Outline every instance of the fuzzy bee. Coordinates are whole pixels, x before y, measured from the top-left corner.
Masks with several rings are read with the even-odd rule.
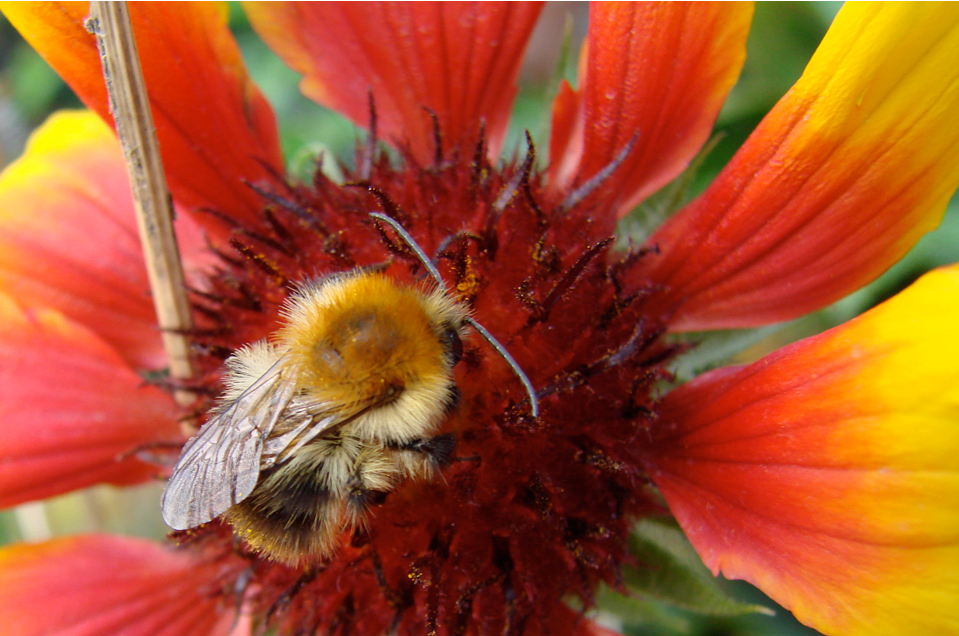
[[[184,447],[164,493],[161,506],[164,520],[172,529],[187,530],[222,516],[246,543],[273,560],[290,563],[325,557],[334,551],[341,533],[360,524],[371,501],[410,477],[426,477],[447,462],[455,446],[451,436],[434,435],[458,396],[451,372],[460,357],[467,324],[475,328],[507,361],[525,384],[534,416],[537,405],[528,380],[503,347],[468,315],[468,310],[449,295],[435,269],[405,231],[387,216],[372,216],[391,225],[414,248],[440,287],[431,291],[401,284],[383,274],[360,270],[301,285],[284,307],[285,325],[269,340],[259,341],[237,351],[227,362],[224,392],[210,419]]]

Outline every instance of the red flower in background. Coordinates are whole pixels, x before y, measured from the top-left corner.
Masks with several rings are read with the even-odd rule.
[[[498,161],[519,61],[540,6],[520,4],[253,5],[246,8],[260,35],[304,77],[303,92],[366,126],[372,94],[380,137],[399,149],[400,162],[365,146],[344,187],[319,173],[309,185],[286,184],[271,110],[247,77],[220,8],[143,3],[131,7],[194,292],[197,392],[213,394],[228,353],[273,331],[291,282],[392,259],[390,275],[410,280],[418,267],[368,223],[368,211],[384,209],[404,223],[483,324],[508,346],[539,392],[542,415],[533,421],[522,407],[523,388],[503,362],[475,343],[455,373],[463,400],[443,428],[458,437],[457,460],[436,483],[405,483],[376,507],[367,530],[347,538],[329,562],[298,569],[267,562],[237,542],[216,522],[179,537],[185,547],[173,552],[139,540],[90,535],[0,552],[0,614],[15,633],[224,634],[240,604],[253,620],[287,633],[570,633],[599,630],[563,604],[574,595],[588,602],[600,581],[617,584],[634,520],[663,512],[654,484],[710,568],[752,581],[807,623],[830,633],[955,632],[959,527],[954,458],[957,447],[957,269],[934,272],[894,299],[844,326],[776,352],[751,366],[716,370],[657,398],[677,350],[663,337],[670,332],[754,326],[791,318],[826,305],[876,277],[937,223],[959,179],[958,11],[946,6],[851,5],[843,10],[804,74],[705,193],[676,214],[639,249],[621,253],[609,245],[618,217],[683,170],[705,140],[742,63],[750,6],[598,3],[593,6],[579,89],[564,85],[554,105],[548,169],[541,175],[527,162]],[[97,483],[134,484],[159,472],[129,451],[152,442],[178,439],[178,410],[168,393],[139,379],[163,365],[118,148],[92,114],[61,114],[36,134],[25,156],[0,178],[0,405],[0,501],[10,506]],[[95,112],[109,118],[94,41],[83,28],[84,4],[6,5],[9,18]]]

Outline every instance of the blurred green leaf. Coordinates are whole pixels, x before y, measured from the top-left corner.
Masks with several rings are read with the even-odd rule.
[[[709,572],[680,528],[673,522],[665,520],[645,519],[637,524],[630,542],[631,554],[640,564],[636,567],[627,568],[624,572],[624,582],[629,592],[644,600],[651,599],[693,612],[713,616],[735,616],[753,613],[772,615],[774,611],[760,605],[741,602],[727,594],[716,577]],[[646,611],[646,606],[639,606],[640,611]]]
[[[629,596],[616,593],[605,587],[598,595],[597,604],[605,612],[615,617],[626,625],[635,626],[642,626],[642,633],[690,634],[693,630],[693,625],[691,620],[669,606],[657,601],[644,599],[637,596]]]
[[[7,510],[0,513],[0,545],[4,545],[20,539],[13,511]]]

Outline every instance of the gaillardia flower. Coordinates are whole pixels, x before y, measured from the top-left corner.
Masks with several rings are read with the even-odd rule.
[[[169,471],[169,463],[150,464],[140,449],[184,441],[178,421],[205,413],[222,387],[223,362],[232,352],[277,330],[283,301],[300,281],[375,264],[400,282],[422,279],[423,269],[396,235],[369,220],[371,210],[394,217],[434,260],[451,290],[507,348],[536,388],[541,412],[534,419],[518,376],[479,339],[468,339],[453,376],[461,397],[441,426],[457,446],[440,479],[405,481],[374,504],[365,524],[345,531],[331,557],[290,566],[265,559],[218,520],[174,535],[170,546],[97,534],[5,548],[0,554],[0,621],[16,634],[211,634],[255,630],[287,634],[574,634],[601,630],[565,603],[590,604],[600,582],[620,587],[623,565],[644,567],[629,555],[630,528],[643,517],[672,513],[713,572],[750,580],[805,622],[829,634],[959,633],[959,338],[959,268],[942,268],[855,320],[745,366],[716,369],[670,391],[670,364],[681,352],[669,333],[761,326],[819,309],[874,279],[938,223],[959,179],[959,11],[947,5],[854,4],[843,8],[801,79],[769,114],[711,186],[640,245],[620,250],[612,242],[618,219],[682,171],[702,146],[743,62],[750,5],[595,3],[576,89],[564,84],[555,100],[547,168],[538,170],[532,150],[513,161],[499,159],[521,56],[540,8],[533,4],[251,4],[245,8],[257,32],[296,71],[307,95],[375,131],[341,184],[318,172],[309,184],[286,179],[271,109],[245,73],[222,6],[137,3],[131,10],[178,222],[194,311],[195,406],[181,410],[155,372],[165,367],[134,228],[121,154],[110,130],[92,113],[61,113],[35,134],[24,156],[0,178],[0,427],[0,499],[7,507],[98,483],[133,484]],[[83,27],[84,3],[6,5],[9,18],[97,115],[111,122],[94,39]]]

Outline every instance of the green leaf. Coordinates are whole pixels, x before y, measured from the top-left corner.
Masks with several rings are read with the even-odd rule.
[[[628,625],[640,625],[644,627],[643,632],[678,634],[688,634],[692,632],[693,626],[688,615],[684,616],[675,609],[658,601],[619,594],[607,588],[603,588],[599,592],[597,598],[597,605],[602,611],[614,616],[622,622],[624,627]]]
[[[775,614],[772,610],[763,606],[740,601],[727,594],[716,577],[709,572],[679,527],[669,520],[643,519],[637,526],[631,539],[631,553],[638,563],[637,567],[629,567],[624,572],[624,582],[629,593],[643,600],[655,600],[676,607],[704,615],[728,617],[754,613]]]

